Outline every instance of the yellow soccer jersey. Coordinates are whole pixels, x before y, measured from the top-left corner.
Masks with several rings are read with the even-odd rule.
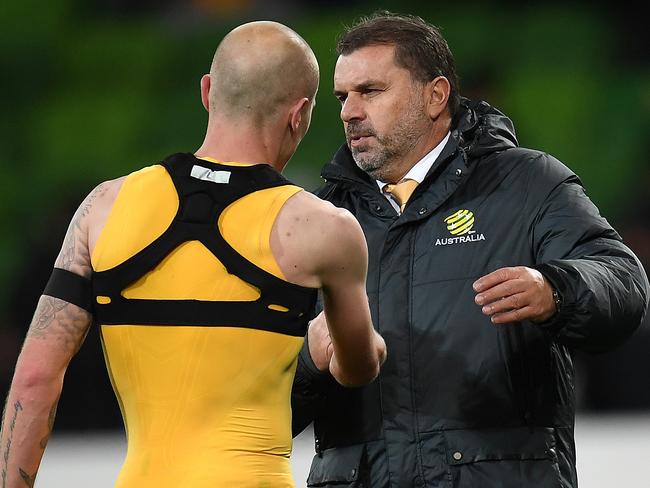
[[[128,441],[127,456],[115,486],[122,488],[294,487],[290,466],[291,440],[290,394],[298,354],[304,338],[251,328],[222,326],[100,325],[106,363],[124,418]],[[91,257],[93,269],[98,272],[113,268],[149,245],[168,228],[178,209],[179,199],[170,175],[161,165],[155,165],[129,175],[124,182]],[[154,269],[123,291],[124,297],[161,300],[250,301],[260,297],[258,289],[227,272],[223,264],[198,241],[189,241],[179,246]],[[279,278],[285,279],[270,250],[270,232],[279,211],[286,201],[301,189],[291,184],[249,193],[226,208],[219,219],[219,230],[226,241],[250,262]]]

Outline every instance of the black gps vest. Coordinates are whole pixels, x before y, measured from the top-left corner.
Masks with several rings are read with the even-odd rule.
[[[198,159],[190,154],[174,154],[162,162],[172,179],[179,197],[179,205],[177,213],[167,230],[147,247],[116,267],[92,274],[93,314],[99,324],[113,325],[117,324],[199,326],[235,326],[259,329],[295,336],[304,336],[308,323],[314,316],[317,290],[296,285],[283,280],[258,267],[243,257],[226,242],[218,228],[218,219],[223,210],[238,199],[255,191],[291,184],[288,180],[266,164],[238,167],[217,164]],[[260,297],[254,301],[222,301],[129,299],[122,296],[122,291],[152,270],[183,242],[198,240],[219,259],[228,272],[260,290]],[[283,312],[269,307],[272,306],[289,309]]]

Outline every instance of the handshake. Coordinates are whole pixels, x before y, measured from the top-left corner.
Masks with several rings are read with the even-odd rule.
[[[380,334],[373,330],[368,340],[371,345],[366,354],[360,356],[357,351],[352,351],[348,354],[344,351],[339,351],[335,348],[325,314],[322,310],[310,323],[308,333],[309,353],[316,367],[323,372],[329,371],[339,383],[345,386],[359,386],[370,382],[375,379],[379,372],[380,367],[386,359],[386,345]],[[356,368],[361,371],[354,379],[348,371]],[[350,364],[356,362],[358,364]]]

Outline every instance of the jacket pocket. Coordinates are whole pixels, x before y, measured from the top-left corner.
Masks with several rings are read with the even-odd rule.
[[[555,448],[554,429],[537,427],[532,429],[524,427],[520,428],[444,431],[450,486],[454,488],[479,487],[484,488],[519,488],[524,487],[547,488],[562,488]]]
[[[308,477],[307,482],[307,487],[325,487],[331,484],[341,487],[358,487],[362,486],[359,481],[360,477],[360,468],[361,462],[364,452],[364,444],[359,444],[345,447],[325,449],[314,457]]]

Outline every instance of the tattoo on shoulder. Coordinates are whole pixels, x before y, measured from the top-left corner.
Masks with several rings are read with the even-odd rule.
[[[59,255],[55,264],[56,267],[79,273],[88,278],[91,273],[90,258],[88,247],[88,241],[87,230],[83,224],[85,219],[90,213],[97,199],[105,194],[109,190],[109,186],[106,182],[97,186],[86,198],[79,207],[76,212],[71,221]]]
[[[82,203],[80,207],[81,217],[87,216],[90,212],[96,199],[102,196],[108,191],[109,185],[105,182],[98,185],[86,198]]]
[[[48,335],[56,337],[61,345],[66,349],[76,353],[84,340],[91,322],[91,316],[89,312],[58,298],[43,295],[39,301],[33,320],[27,333],[27,337],[38,338]]]

